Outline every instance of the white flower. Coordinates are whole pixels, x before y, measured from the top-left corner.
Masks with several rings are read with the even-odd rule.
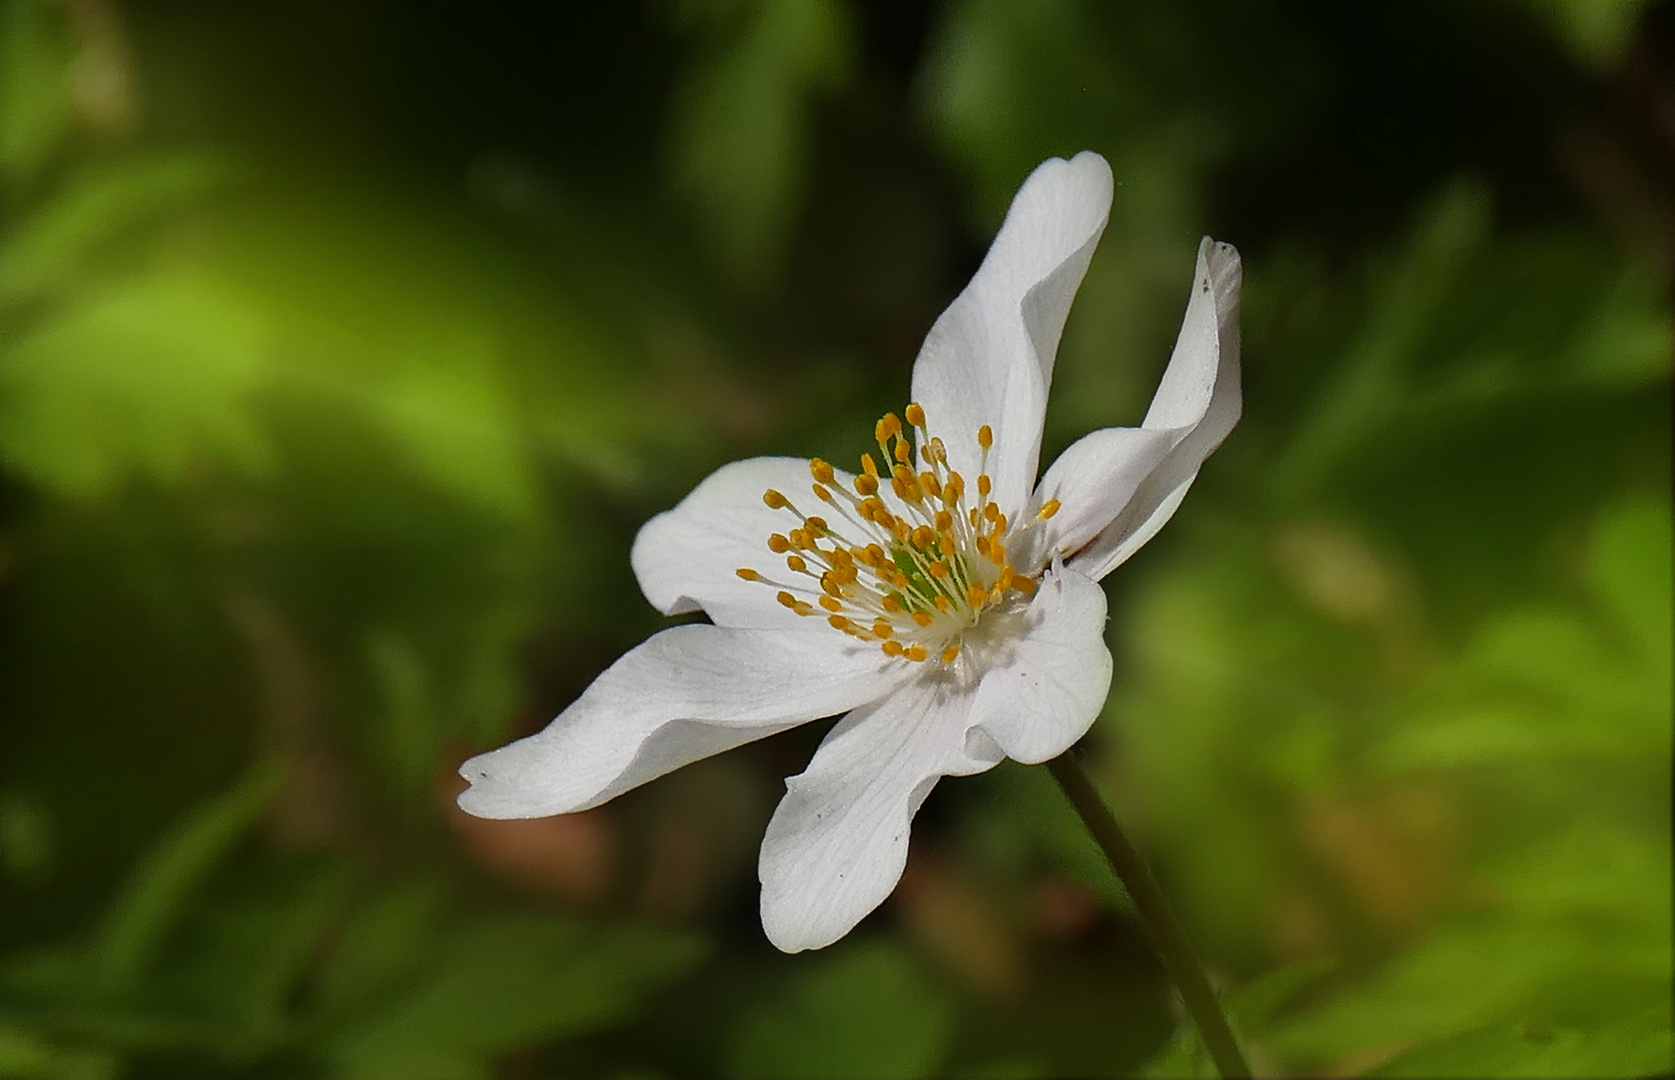
[[[665,629],[620,659],[542,732],[463,763],[465,811],[489,818],[536,817],[586,809],[683,765],[817,718],[846,712],[787,790],[764,836],[759,863],[762,924],[773,943],[787,952],[822,947],[839,939],[889,895],[904,868],[911,818],[939,777],[982,772],[1006,757],[1037,764],[1062,753],[1086,732],[1105,700],[1113,665],[1103,640],[1107,601],[1097,582],[1148,540],[1173,514],[1205,459],[1234,426],[1241,408],[1238,366],[1239,256],[1231,246],[1203,240],[1180,338],[1141,427],[1099,430],[1074,443],[1035,484],[1049,380],[1068,309],[1108,218],[1113,178],[1103,157],[1088,152],[1042,163],[1023,184],[978,274],[932,328],[915,364],[905,424],[892,413],[878,423],[879,457],[866,456],[856,476],[816,459],[760,458],[726,464],[638,533],[631,562],[648,600],[667,615],[703,611],[714,622]]]

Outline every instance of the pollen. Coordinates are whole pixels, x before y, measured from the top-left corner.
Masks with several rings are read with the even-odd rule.
[[[767,547],[804,579],[800,584],[776,582],[748,566],[735,571],[740,579],[772,586],[778,604],[800,616],[822,615],[830,628],[860,641],[874,643],[886,657],[917,663],[932,661],[946,667],[999,632],[982,628],[1015,625],[989,612],[1014,609],[1036,591],[1035,571],[1020,571],[1008,562],[1008,550],[1041,550],[1038,544],[1019,548],[1012,538],[1036,528],[1059,511],[1059,500],[1050,500],[1015,530],[995,501],[988,463],[995,433],[987,423],[977,430],[980,460],[964,463],[976,471],[964,475],[950,467],[946,445],[932,431],[925,407],[914,401],[901,414],[887,413],[874,425],[877,452],[860,455],[860,471],[853,478],[841,477],[835,467],[820,457],[808,462],[811,490],[826,517],[806,515],[775,488],[763,492],[763,504],[792,518],[766,538]],[[974,492],[969,491],[965,475],[975,475]]]

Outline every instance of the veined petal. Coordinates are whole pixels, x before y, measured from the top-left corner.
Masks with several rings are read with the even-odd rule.
[[[970,720],[972,727],[986,732],[1008,757],[1030,764],[1042,763],[1064,752],[1086,733],[1105,702],[1112,675],[1112,659],[1104,641],[1107,604],[1102,587],[1084,575],[1062,567],[1048,572],[1028,610],[1034,624],[1010,645],[1008,658],[984,674],[976,692]]]
[[[823,947],[841,938],[890,894],[904,870],[911,819],[940,776],[977,773],[997,764],[1002,755],[985,736],[968,747],[968,715],[973,698],[944,679],[920,678],[884,700],[852,712],[829,733],[802,774],[788,778],[786,793],[766,830],[759,862],[762,922],[769,940],[786,953]]]
[[[678,767],[817,717],[836,714],[886,695],[907,676],[906,666],[836,635],[739,630],[706,625],[684,625],[661,632],[620,658],[542,732],[464,762],[459,773],[472,784],[459,798],[460,807],[477,816],[491,818],[537,817],[589,808]]]
[[[646,598],[663,613],[672,615],[704,610],[718,626],[804,631],[812,629],[775,600],[777,590],[762,583],[742,580],[736,572],[742,568],[757,569],[766,577],[812,589],[815,585],[786,568],[783,556],[769,551],[766,540],[773,533],[786,534],[800,522],[790,510],[769,508],[762,499],[767,489],[777,490],[805,513],[830,516],[830,510],[813,495],[809,460],[789,457],[761,457],[729,463],[716,470],[672,509],[654,517],[638,531],[631,553],[631,564]],[[853,477],[836,469],[836,482],[847,486]]]
[[[1106,488],[1099,513],[1109,513],[1109,519],[1092,539],[1079,547],[1064,545],[1068,564],[1097,581],[1131,555],[1169,520],[1206,458],[1220,445],[1237,421],[1241,412],[1239,316],[1242,273],[1240,258],[1234,247],[1205,238],[1200,245],[1192,293],[1175,349],[1139,432],[1154,432],[1150,443],[1142,434],[1114,435],[1119,429],[1094,433],[1071,448],[1079,456],[1062,470],[1056,462],[1047,478],[1080,490]],[[1136,467],[1154,453],[1157,438],[1166,439],[1170,446],[1137,483],[1133,483]],[[1100,470],[1077,478],[1069,474],[1076,466]],[[1090,521],[1077,521],[1079,533],[1098,520],[1095,512]],[[1119,452],[1124,448],[1135,451],[1148,446],[1146,454]],[[1059,495],[1068,510],[1071,500]],[[1108,453],[1095,453],[1103,445]]]
[[[1050,159],[1035,169],[1018,192],[984,261],[969,285],[933,325],[915,363],[911,396],[925,409],[931,428],[945,443],[952,466],[971,479],[977,474],[981,453],[976,434],[981,425],[991,425],[995,438],[988,465],[996,501],[1009,517],[1015,517],[1029,496],[1036,475],[1044,414],[1056,351],[1068,311],[1108,218],[1112,194],[1112,173],[1102,156],[1085,151],[1070,160]]]

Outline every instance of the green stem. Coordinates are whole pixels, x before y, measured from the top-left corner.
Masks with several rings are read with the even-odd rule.
[[[1078,761],[1068,751],[1046,764],[1103,852],[1132,899],[1146,929],[1197,1028],[1220,1075],[1225,1078],[1248,1078],[1253,1075],[1200,963],[1160,887]]]

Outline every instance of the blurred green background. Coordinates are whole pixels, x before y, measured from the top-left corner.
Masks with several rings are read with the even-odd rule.
[[[542,725],[618,654],[664,624],[637,593],[626,554],[636,527],[725,460],[771,452],[854,460],[881,411],[902,406],[918,341],[977,264],[1015,186],[1045,156],[1100,150],[1118,177],[1112,220],[1066,331],[1048,424],[1048,455],[1091,428],[1139,421],[1179,322],[1200,234],[1235,242],[1245,258],[1245,417],[1168,530],[1110,579],[1113,696],[1087,744],[1096,773],[1158,868],[1263,1071],[1344,1075],[1640,1075],[1671,1070],[1671,255],[1675,242],[1675,4],[1616,0],[1443,0],[1370,6],[1318,0],[718,0],[482,5],[336,0],[0,0],[0,1078],[1024,1077],[1208,1071],[1123,898],[1043,770],[1012,765],[940,786],[921,814],[903,887],[848,939],[820,953],[781,957],[756,925],[755,849],[784,777],[801,769],[825,724],[724,754],[585,814],[516,824],[472,821],[451,808],[459,759]]]

